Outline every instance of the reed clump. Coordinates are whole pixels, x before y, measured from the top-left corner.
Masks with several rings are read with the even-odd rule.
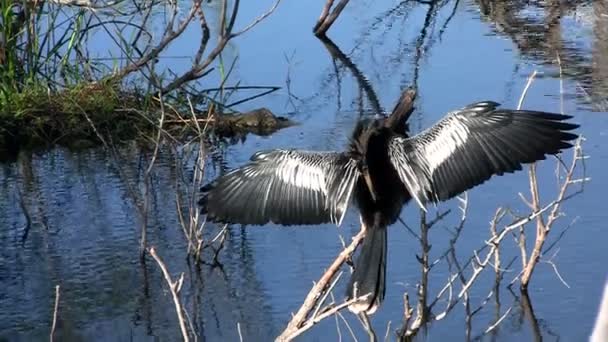
[[[103,136],[110,135],[115,142],[134,137],[139,133],[144,133],[153,129],[148,116],[154,116],[150,101],[140,94],[124,91],[119,85],[108,82],[78,84],[56,91],[39,86],[28,87],[19,92],[15,92],[10,95],[10,100],[0,114],[0,146],[6,150],[55,144],[66,145],[86,145],[98,142]]]
[[[227,0],[220,1],[219,6],[200,0],[189,2],[150,2],[146,0],[95,1],[83,0],[66,0],[32,1],[0,0],[0,153],[30,147],[56,145],[84,145],[119,142],[128,139],[153,140],[162,113],[166,114],[168,129],[191,135],[191,121],[215,124],[230,122],[220,118],[221,114],[234,112],[233,106],[275,91],[279,87],[267,86],[244,87],[230,77],[234,65],[225,66],[221,55],[228,42],[245,33],[268,17],[278,5],[279,0],[269,9],[242,27],[234,27],[240,2],[229,5]],[[172,70],[170,66],[156,68],[157,63],[166,56],[171,43],[183,39],[193,39],[182,35],[189,26],[201,28],[203,34],[198,48],[193,56],[182,56],[186,70]],[[228,96],[246,88],[261,92],[247,99],[229,103]],[[207,17],[219,20],[219,27],[209,27]],[[201,82],[211,74],[216,76],[212,84]],[[214,118],[209,118],[210,108],[214,108]],[[165,28],[160,32],[154,31],[159,27]],[[236,82],[235,87],[227,82]],[[168,14],[161,17],[157,13]]]

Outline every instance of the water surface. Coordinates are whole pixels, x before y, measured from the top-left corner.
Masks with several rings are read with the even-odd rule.
[[[471,337],[479,336],[497,317],[513,305],[511,313],[487,339],[502,341],[532,340],[539,332],[546,340],[582,340],[588,337],[608,268],[605,192],[608,168],[606,99],[608,92],[608,20],[605,2],[578,2],[561,6],[549,1],[446,1],[428,5],[411,1],[397,2],[352,1],[328,34],[342,54],[331,56],[327,46],[310,33],[322,5],[301,1],[285,1],[272,16],[253,30],[231,42],[223,56],[228,60],[238,58],[230,82],[284,86],[281,91],[238,107],[244,111],[264,106],[302,122],[268,137],[249,136],[243,143],[212,148],[214,158],[206,166],[206,177],[213,178],[226,169],[244,163],[256,150],[283,147],[323,150],[341,149],[359,117],[390,109],[405,86],[416,85],[419,93],[410,126],[414,133],[432,124],[448,111],[478,100],[494,100],[514,108],[532,70],[540,72],[525,101],[526,108],[571,113],[585,138],[586,172],[592,179],[585,191],[565,204],[564,213],[548,241],[552,242],[574,220],[572,227],[549,254],[569,288],[560,281],[549,263],[539,263],[529,292],[536,320],[529,320],[516,297],[502,287],[498,312],[492,302],[474,318]],[[130,145],[120,149],[120,173],[112,155],[100,148],[78,151],[57,148],[42,152],[20,154],[17,160],[0,165],[0,339],[29,341],[48,339],[56,283],[61,286],[58,335],[61,340],[176,340],[180,336],[172,300],[160,271],[152,259],[139,262],[139,235],[142,218],[136,205],[150,153]],[[177,215],[175,198],[191,180],[194,167],[192,159],[180,160],[186,153],[163,149],[152,173],[148,221],[149,244],[155,246],[175,278],[184,271],[183,298],[200,339],[238,341],[237,323],[246,341],[270,340],[280,333],[313,284],[341,249],[340,234],[347,239],[359,229],[356,211],[349,212],[342,226],[290,227],[230,227],[226,244],[219,257],[222,267],[195,266],[186,258],[186,244]],[[380,337],[388,330],[391,340],[403,317],[403,291],[413,296],[421,275],[416,257],[421,247],[399,223],[390,229],[386,302],[371,320]],[[488,223],[499,205],[524,213],[526,209],[517,192],[529,193],[526,172],[498,178],[469,192],[470,213],[456,253],[464,260],[488,238]],[[449,337],[462,341],[466,336],[464,310],[460,304],[447,318],[430,326],[418,340],[442,341]],[[432,259],[438,258],[450,237],[445,229],[458,223],[457,201],[451,201],[430,210],[454,209],[448,218],[431,231]],[[540,189],[546,204],[556,193],[554,157],[539,165]],[[300,340],[337,340],[336,320],[328,319],[301,336]],[[471,306],[479,306],[492,288],[493,273],[487,272],[471,291]],[[271,1],[242,2],[240,26],[267,8]],[[449,273],[445,265],[433,270],[430,279],[431,297],[444,285]],[[401,215],[407,224],[416,229],[420,212],[411,205]],[[345,311],[345,317],[360,340],[367,338],[357,319]],[[158,65],[181,71],[190,64],[161,59]],[[171,50],[189,54],[188,38],[171,45]],[[504,259],[518,255],[515,243],[505,243]],[[516,275],[521,261],[517,259],[505,277],[506,284]],[[207,224],[205,233],[213,236],[222,228]],[[342,339],[351,339],[343,322],[339,322]],[[559,55],[564,92],[560,97]],[[342,283],[334,291],[339,300],[344,292]],[[192,39],[197,40],[198,32],[191,30]]]

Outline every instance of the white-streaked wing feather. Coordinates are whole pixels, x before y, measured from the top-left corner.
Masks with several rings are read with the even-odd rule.
[[[555,154],[572,145],[567,142],[574,139],[576,135],[566,132],[579,126],[564,122],[570,116],[541,112],[497,109],[498,104],[493,102],[480,102],[450,113],[435,125],[411,138],[396,136],[389,142],[389,156],[402,181],[416,202],[423,208],[425,203],[446,200],[485,181],[495,174],[499,175],[521,169],[521,164],[544,159],[546,154]]]
[[[292,150],[272,150],[255,153],[252,157],[250,163],[230,172],[203,188],[204,194],[201,204],[209,219],[222,222],[249,224],[264,224],[270,221],[284,225],[297,224],[314,224],[330,222],[340,225],[349,204],[355,183],[359,175],[356,161],[341,153],[331,152],[316,152]]]

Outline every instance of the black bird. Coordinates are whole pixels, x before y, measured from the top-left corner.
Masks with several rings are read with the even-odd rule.
[[[572,146],[569,142],[578,136],[569,132],[579,125],[563,122],[572,116],[535,111],[500,109],[497,102],[487,101],[475,103],[449,113],[432,127],[412,137],[405,136],[405,124],[396,122],[391,117],[360,121],[355,128],[346,152],[319,152],[283,149],[258,152],[251,157],[250,163],[227,173],[202,188],[203,196],[200,203],[209,220],[219,222],[262,225],[269,222],[285,225],[317,224],[331,222],[340,225],[351,200],[359,209],[361,221],[367,231],[347,289],[348,298],[365,297],[349,307],[352,312],[374,313],[384,297],[387,244],[386,228],[397,220],[404,205],[412,198],[423,210],[427,203],[447,200],[487,180],[492,176],[521,170],[522,164],[544,159],[545,155],[557,153]],[[402,110],[398,104],[394,111]]]

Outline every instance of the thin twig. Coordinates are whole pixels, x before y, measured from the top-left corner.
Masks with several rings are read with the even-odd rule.
[[[496,328],[508,315],[511,312],[512,308],[513,307],[509,307],[505,313],[494,323],[487,328],[484,332],[484,334],[487,334]]]
[[[329,9],[332,7],[334,0],[327,0],[322,12],[321,16],[318,20],[313,29],[314,34],[318,36],[324,36],[328,30],[335,21],[346,6],[350,0],[340,0],[339,2],[329,14]]]
[[[522,289],[528,288],[527,287],[536,265],[540,259],[542,250],[548,234],[559,216],[559,210],[562,202],[573,195],[566,196],[566,193],[570,186],[577,183],[573,178],[576,167],[583,156],[580,137],[575,144],[573,158],[571,164],[559,191],[556,200],[552,202],[551,210],[546,221],[543,220],[541,215],[537,219],[537,230],[536,241],[520,280]],[[533,195],[533,205],[538,206],[539,201],[536,182],[536,173],[530,175],[532,193],[536,192],[536,195]],[[581,184],[587,180],[583,178]]]
[[[182,273],[177,281],[173,281],[164,263],[161,258],[157,255],[154,246],[149,249],[149,254],[153,257],[160,267],[166,281],[169,286],[169,289],[172,295],[183,339],[185,342],[189,342],[189,336],[187,328],[185,319],[183,313],[183,309],[179,295],[179,292],[184,278],[184,274]]]
[[[314,325],[318,323],[325,318],[326,318],[337,313],[341,310],[359,301],[365,300],[370,294],[366,294],[366,295],[354,298],[344,302],[327,310],[313,319],[309,320],[302,326],[288,335],[281,339],[277,338],[278,341],[289,341],[300,335],[300,334],[309,329]]]
[[[296,336],[296,332],[301,333],[300,329],[304,326],[308,315],[313,309],[318,301],[323,295],[331,281],[338,272],[343,263],[349,258],[366,235],[366,230],[364,225],[362,223],[361,229],[357,235],[353,237],[351,244],[341,252],[327,270],[309,292],[301,307],[292,318],[283,332],[277,337],[276,341],[287,341]],[[307,325],[307,329],[311,327],[314,323]],[[361,298],[353,298],[358,300]]]
[[[322,305],[326,300],[329,294],[331,294],[333,289],[336,285],[340,279],[343,273],[344,272],[340,272],[335,278],[333,282],[330,285],[322,299],[318,302],[317,308],[314,311],[311,317],[317,317]]]
[[[164,103],[162,99],[162,94],[159,94],[160,106],[160,112],[161,114],[159,119],[157,136],[154,141],[155,145],[152,157],[144,174],[144,190],[143,207],[140,214],[141,214],[142,219],[140,245],[140,258],[143,260],[145,253],[145,249],[147,245],[147,221],[149,201],[149,197],[150,175],[158,155],[160,147],[160,141],[162,133],[165,116]]]
[[[243,342],[243,338],[241,330],[240,322],[237,322],[237,330],[239,337],[239,341],[242,342]]]
[[[529,77],[520,97],[518,104],[517,109],[520,110],[522,106],[528,91],[537,74],[537,72],[535,69]]]
[[[556,275],[562,283],[563,284],[568,288],[571,288],[561,275],[558,269],[556,264],[553,261],[553,260],[558,253],[559,251],[559,249],[558,249],[549,260],[542,260],[546,263],[550,264],[553,268],[554,271]]]
[[[56,285],[55,290],[55,301],[53,314],[53,318],[51,330],[50,335],[50,342],[54,342],[54,336],[56,328],[58,316],[58,310],[60,295],[60,285]]]
[[[271,6],[269,10],[255,19],[255,20],[239,31],[232,34],[233,37],[240,35],[248,31],[255,26],[272,14],[277,8],[282,0],[276,0],[274,4]]]

